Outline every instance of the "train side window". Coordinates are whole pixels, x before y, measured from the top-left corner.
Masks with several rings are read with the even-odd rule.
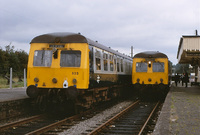
[[[120,72],[120,60],[121,59],[117,58],[117,72]]]
[[[33,66],[50,67],[51,66],[52,60],[52,51],[50,50],[36,50],[34,53],[34,57]]]
[[[104,53],[103,52],[104,65],[104,71],[108,71],[108,54]]]
[[[129,71],[129,69],[128,62],[125,62],[124,66],[125,64],[125,72],[128,73]]]
[[[96,66],[96,70],[101,70],[101,55],[100,51],[96,50],[95,54]]]
[[[137,62],[136,65],[136,72],[147,72],[147,66],[148,64],[144,62]]]
[[[164,62],[154,62],[153,65],[153,72],[164,72]]]
[[[81,51],[75,51],[69,50],[71,51],[61,51],[60,66],[63,67],[80,67],[81,59]]]
[[[121,72],[123,72],[123,65],[124,67],[123,63],[123,59],[121,59]]]
[[[117,61],[118,60],[114,59],[114,71],[117,71]]]
[[[113,71],[114,69],[113,59],[113,55],[110,55],[110,71]]]

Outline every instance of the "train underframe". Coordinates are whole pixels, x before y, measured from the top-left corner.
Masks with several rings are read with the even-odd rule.
[[[91,108],[91,106],[101,102],[108,101],[114,98],[120,97],[121,93],[121,89],[124,87],[121,85],[115,85],[107,87],[94,88],[90,89],[76,89],[76,88],[72,86],[68,88],[57,89],[55,88],[37,88],[36,86],[32,85],[27,88],[27,95],[33,99],[33,102],[36,107],[41,111],[71,111],[77,113],[82,110],[85,109]]]
[[[163,84],[164,83],[156,84],[141,84],[137,83],[133,86],[135,91],[136,89],[137,91],[139,96],[142,100],[146,100],[150,101],[153,100],[151,101],[158,100],[164,100],[169,90],[169,85]]]

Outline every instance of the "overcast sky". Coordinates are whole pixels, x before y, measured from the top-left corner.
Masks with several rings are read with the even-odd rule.
[[[196,28],[200,32],[200,0],[0,0],[0,47],[3,48],[10,43],[17,49],[21,49],[29,52],[30,41],[36,36],[43,34],[55,32],[72,32],[77,33],[79,32],[83,35],[106,46],[108,46],[125,54],[130,55],[130,49],[132,45],[134,48],[134,54],[143,51],[159,51],[167,54],[170,60],[175,64],[177,63],[177,59],[176,59],[179,41],[182,35],[194,35]]]

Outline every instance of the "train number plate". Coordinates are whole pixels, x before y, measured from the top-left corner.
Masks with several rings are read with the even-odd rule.
[[[76,72],[72,72],[72,75],[78,75],[80,73]]]

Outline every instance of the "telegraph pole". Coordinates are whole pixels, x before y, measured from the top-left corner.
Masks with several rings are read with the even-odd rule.
[[[133,58],[133,46],[131,46],[131,58]]]

